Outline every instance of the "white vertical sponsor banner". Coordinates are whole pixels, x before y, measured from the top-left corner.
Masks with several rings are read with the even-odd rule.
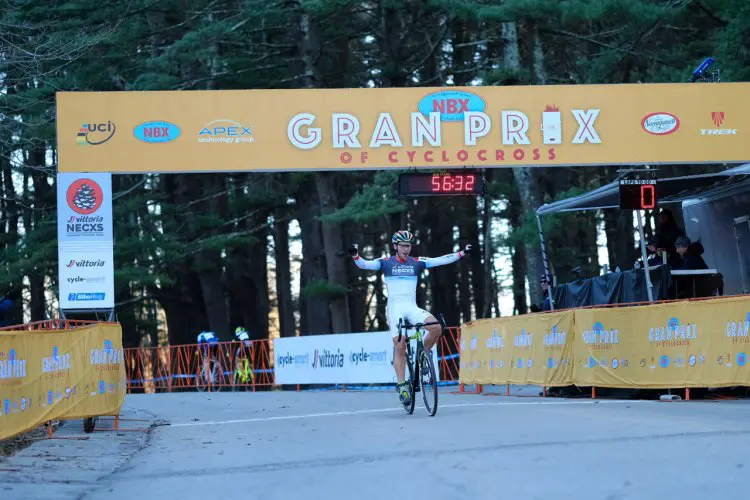
[[[78,309],[101,309],[114,307],[114,269],[113,246],[112,183],[112,173],[58,173],[57,182],[58,252],[58,264],[60,308],[65,310]]]
[[[337,334],[281,338],[274,339],[274,371],[276,384],[345,384],[396,383],[396,375],[392,364],[394,352],[391,332],[374,332],[370,333]],[[438,381],[440,376],[437,355],[437,348],[433,346],[432,355]],[[412,341],[412,347],[416,353],[416,341]]]

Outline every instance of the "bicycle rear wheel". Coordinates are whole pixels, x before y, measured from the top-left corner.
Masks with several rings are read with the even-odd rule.
[[[196,376],[196,388],[198,392],[203,392],[207,389],[209,377],[205,366],[201,364],[201,365]]]
[[[420,384],[426,411],[431,416],[436,415],[438,404],[438,392],[437,379],[432,358],[431,353],[423,350],[420,354]]]

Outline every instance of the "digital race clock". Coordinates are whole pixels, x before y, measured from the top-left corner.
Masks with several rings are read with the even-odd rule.
[[[621,209],[640,210],[654,209],[657,204],[657,172],[654,168],[649,170],[630,171],[619,179],[619,205]]]
[[[482,195],[484,191],[484,177],[476,172],[468,172],[462,173],[450,172],[448,173],[407,173],[399,175],[398,186],[398,192],[400,196],[428,196],[451,195]]]

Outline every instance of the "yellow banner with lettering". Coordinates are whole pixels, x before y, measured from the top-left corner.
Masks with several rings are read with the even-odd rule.
[[[57,125],[58,167],[60,172],[160,172],[348,170],[422,167],[426,168],[590,165],[725,162],[750,161],[750,115],[739,111],[738,103],[750,101],[750,83],[682,84],[654,84],[551,86],[272,90],[98,92],[57,92]]]
[[[520,384],[535,384],[551,386],[571,385],[573,373],[573,354],[574,312],[569,310],[561,312],[516,316],[481,320],[462,326],[461,334],[460,383],[492,384],[509,383]]]
[[[534,384],[550,386],[567,385],[626,388],[718,387],[750,384],[750,366],[747,361],[750,350],[750,297],[730,297],[708,300],[679,302],[629,307],[583,309],[481,320],[462,328],[460,382],[468,384]],[[540,365],[554,366],[555,357],[547,355],[549,326],[559,320],[560,315],[569,315],[564,321],[567,329],[562,348],[558,348],[569,362],[565,371],[538,371],[531,369]],[[541,336],[519,337],[515,344],[503,344],[508,353],[505,359],[517,358],[511,370],[491,370],[487,368],[495,355],[486,340],[503,332],[516,336],[544,330]],[[517,369],[522,360],[527,364],[526,371]],[[521,352],[528,352],[531,356],[523,358]],[[523,344],[531,341],[529,348]]]
[[[23,331],[0,332],[0,431],[0,440],[28,430],[53,419],[72,419],[117,414],[124,401],[127,387],[122,345],[122,330],[119,324],[104,323],[71,330]]]

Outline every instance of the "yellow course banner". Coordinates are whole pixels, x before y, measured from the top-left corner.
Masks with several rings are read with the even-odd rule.
[[[533,384],[552,386],[563,386],[572,384],[573,366],[573,346],[574,314],[572,310],[547,314],[514,316],[505,318],[484,319],[462,326],[461,338],[460,383],[494,384],[502,383]]]
[[[114,92],[62,92],[57,94],[57,132],[59,172],[119,172],[300,171],[304,170],[409,168],[484,167],[726,162],[750,162],[750,115],[739,111],[741,103],[750,101],[750,83],[653,84],[557,86],[349,89]]]
[[[732,297],[710,300],[688,301],[632,307],[583,309],[482,320],[462,328],[460,382],[467,384],[536,384],[550,386],[572,384],[581,386],[640,388],[717,387],[750,384],[750,297]],[[536,370],[537,365],[546,361],[550,367],[558,359],[568,360],[563,370]],[[556,325],[558,332],[565,331],[565,339],[550,337],[551,325]],[[554,355],[547,355],[548,343],[563,342]],[[506,363],[499,369],[489,367],[490,363],[496,365],[498,356]],[[513,344],[507,344],[504,333],[512,339]],[[531,355],[523,357],[526,348]],[[544,332],[538,336],[530,332]],[[522,362],[528,364],[521,370]]]
[[[28,430],[52,419],[74,419],[95,416],[116,414],[124,401],[126,390],[126,378],[122,344],[122,332],[119,324],[98,324],[87,327],[70,330],[0,332],[0,440]]]
[[[744,297],[704,301],[670,303],[630,308],[578,310],[575,314],[576,325],[574,379],[577,385],[605,387],[640,387],[644,388],[687,387],[715,387],[739,385],[750,385],[750,368],[747,364],[749,341],[750,300]]]

